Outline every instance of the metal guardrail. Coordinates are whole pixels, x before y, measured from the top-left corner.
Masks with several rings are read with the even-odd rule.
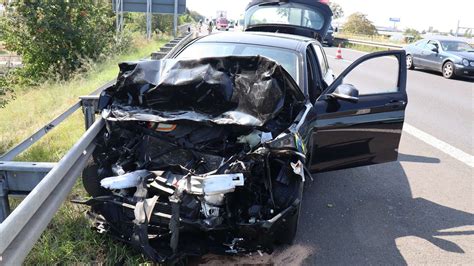
[[[396,44],[391,44],[378,42],[363,40],[353,39],[339,38],[335,37],[336,41],[339,42],[346,43],[355,44],[368,46],[381,48],[388,49],[402,49],[404,46]]]
[[[71,190],[82,170],[85,166],[95,147],[94,140],[104,125],[104,121],[100,118],[81,138],[71,149],[51,170],[10,215],[0,225],[0,245],[1,263],[7,265],[15,265],[22,262],[50,221]]]
[[[4,154],[0,156],[0,222],[4,221],[0,224],[0,265],[20,265],[49,223],[54,215],[68,195],[91,155],[95,147],[94,141],[99,132],[104,128],[105,121],[101,118],[94,122],[97,108],[98,96],[91,95],[83,97],[76,103],[24,141]],[[31,146],[77,110],[82,106],[85,119],[85,125],[88,130],[58,163],[11,162],[16,156]],[[27,197],[10,213],[8,195],[22,195]],[[171,41],[174,49],[186,44],[193,35],[189,34],[177,41]],[[111,85],[115,81],[111,81],[96,90],[93,94],[97,93]]]

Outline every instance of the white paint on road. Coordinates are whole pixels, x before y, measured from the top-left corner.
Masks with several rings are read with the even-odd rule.
[[[470,167],[474,167],[474,156],[467,153],[439,139],[405,122],[403,130],[407,133],[432,146],[450,156],[462,162]]]

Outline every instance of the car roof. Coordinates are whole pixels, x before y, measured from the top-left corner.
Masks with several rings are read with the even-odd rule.
[[[423,39],[427,40],[444,41],[458,41],[465,42],[465,40],[459,38],[447,36],[428,36]]]
[[[222,42],[235,43],[242,43],[259,45],[266,46],[270,46],[287,49],[298,51],[303,48],[306,49],[306,43],[316,41],[315,39],[310,38],[301,36],[286,34],[277,33],[257,32],[227,32],[221,33],[213,34],[203,37],[196,41],[196,43]]]

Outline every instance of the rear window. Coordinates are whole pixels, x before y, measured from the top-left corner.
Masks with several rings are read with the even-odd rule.
[[[303,5],[295,3],[281,3],[276,5],[262,5],[253,7],[248,10],[246,14],[246,26],[265,24],[282,24],[300,26],[311,28],[315,30],[321,30],[324,25],[324,17],[322,14]]]

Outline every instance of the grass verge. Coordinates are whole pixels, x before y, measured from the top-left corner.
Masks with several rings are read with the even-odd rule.
[[[364,52],[373,53],[371,52],[386,51],[389,49],[385,48],[382,48],[378,47],[370,46],[355,44],[345,43],[344,46],[344,48],[348,48]]]
[[[48,83],[32,88],[22,88],[16,91],[16,99],[12,101],[4,108],[0,110],[0,154],[4,152],[64,111],[70,106],[77,101],[79,96],[88,94],[118,75],[117,63],[123,61],[136,60],[147,56],[169,40],[167,39],[156,40],[148,42],[140,39],[134,44],[136,48],[127,54],[115,56],[101,63],[94,64],[86,74],[79,75],[70,81],[55,84]],[[85,208],[69,203],[74,198],[87,196],[79,180],[68,197],[54,217],[26,259],[25,264],[43,265],[58,264],[137,264],[146,260],[128,246],[113,240],[109,237],[100,235],[90,229],[90,225],[84,214]],[[19,155],[16,159],[22,161],[34,161],[41,162],[58,161],[78,139],[84,132],[84,125],[82,113],[78,111],[25,152]],[[12,205],[20,204],[18,200],[12,200]]]

